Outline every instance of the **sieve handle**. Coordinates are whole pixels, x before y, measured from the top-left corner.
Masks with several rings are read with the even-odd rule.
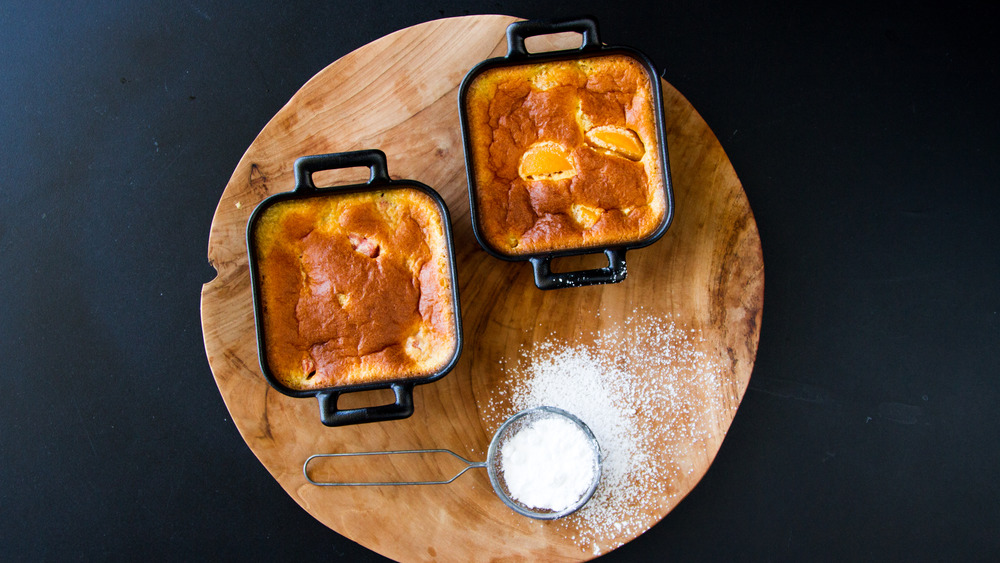
[[[306,459],[303,465],[303,474],[308,482],[317,486],[384,486],[407,485],[427,485],[450,484],[471,468],[486,468],[486,462],[473,462],[447,449],[425,449],[423,450],[406,450],[362,452],[315,454]],[[362,456],[381,456],[411,454],[431,454],[434,453],[447,453],[465,463],[465,467],[451,478],[443,481],[399,481],[377,482],[328,482],[316,481],[311,478],[308,471],[310,462],[317,458],[355,457]]]

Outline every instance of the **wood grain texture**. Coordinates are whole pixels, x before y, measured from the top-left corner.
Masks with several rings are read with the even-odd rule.
[[[506,53],[505,28],[515,17],[473,16],[429,22],[388,35],[334,62],[305,84],[262,130],[243,156],[222,195],[211,229],[207,258],[219,273],[202,291],[202,320],[206,350],[216,382],[238,429],[256,456],[293,499],[326,526],[381,554],[401,561],[584,560],[628,541],[660,520],[698,483],[716,455],[748,385],[758,341],[763,299],[763,260],[755,221],[739,180],[715,136],[687,100],[664,81],[665,112],[676,207],[675,221],[659,243],[628,253],[628,278],[620,284],[541,292],[534,287],[529,264],[498,262],[479,248],[472,234],[456,94],[464,74],[481,60]],[[268,387],[258,367],[245,239],[246,224],[253,207],[268,195],[293,189],[292,164],[298,156],[378,147],[386,153],[391,177],[415,179],[436,188],[446,201],[452,215],[465,341],[464,353],[453,371],[437,382],[415,388],[416,414],[405,420],[330,429],[321,425],[316,400],[289,398]],[[572,537],[584,523],[571,518],[555,523],[539,523],[514,514],[494,496],[485,471],[472,471],[448,486],[339,488],[310,486],[301,473],[304,460],[314,453],[445,447],[474,460],[482,459],[497,422],[490,417],[497,399],[519,376],[506,369],[537,341],[554,338],[572,344],[593,342],[592,333],[628,319],[640,308],[645,316],[664,317],[702,337],[694,344],[720,365],[719,389],[705,390],[721,397],[705,415],[712,426],[709,438],[683,444],[682,453],[662,462],[685,465],[667,484],[666,493],[634,508],[642,528],[619,533],[600,531],[600,545],[587,545]],[[427,456],[396,461],[393,468],[404,479],[455,473],[453,460]],[[567,48],[579,39],[553,35],[533,44],[535,49]],[[357,480],[356,474],[328,468],[326,477]],[[368,171],[357,169],[354,177],[339,176],[329,181],[364,181]],[[639,342],[641,355],[666,354],[661,349]],[[590,258],[573,258],[561,263],[567,269]],[[665,428],[656,440],[678,439]],[[344,407],[366,398],[346,396]]]

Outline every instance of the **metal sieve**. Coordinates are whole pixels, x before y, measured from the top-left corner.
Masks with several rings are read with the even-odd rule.
[[[386,486],[409,485],[436,485],[449,484],[470,469],[486,467],[493,490],[505,504],[519,514],[536,519],[551,520],[564,517],[578,510],[588,502],[595,492],[601,478],[601,459],[600,448],[596,438],[587,425],[577,417],[566,411],[552,406],[541,406],[521,411],[507,419],[496,432],[491,440],[485,462],[473,462],[447,449],[429,449],[317,454],[308,457],[303,465],[303,474],[308,482],[317,486]],[[520,431],[545,418],[562,418],[570,421],[584,433],[593,451],[594,478],[586,492],[575,502],[559,511],[532,507],[517,500],[511,493],[504,478],[501,449],[504,443]],[[308,471],[310,462],[317,458],[418,454],[446,453],[462,461],[466,466],[449,479],[436,481],[341,482],[325,482],[312,480]]]

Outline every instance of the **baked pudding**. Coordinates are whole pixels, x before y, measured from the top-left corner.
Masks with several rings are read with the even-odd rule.
[[[250,236],[253,240],[261,306],[263,349],[267,365],[276,380],[291,390],[310,390],[433,376],[446,367],[455,355],[458,344],[452,265],[444,213],[433,197],[414,187],[396,185],[390,188],[281,200],[264,209]]]
[[[565,250],[622,246],[644,241],[662,227],[667,213],[666,178],[657,125],[658,104],[649,72],[639,60],[622,53],[487,68],[470,81],[463,100],[472,191],[479,237],[496,252],[509,256],[526,255]]]

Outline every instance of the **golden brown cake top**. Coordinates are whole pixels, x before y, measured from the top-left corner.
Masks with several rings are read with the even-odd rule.
[[[500,67],[485,70],[470,83],[465,100],[480,234],[500,253],[515,255],[574,248],[611,246],[640,241],[658,229],[665,215],[664,177],[654,115],[656,107],[648,72],[638,60],[624,55],[609,55],[564,61]]]
[[[267,362],[278,381],[293,389],[315,389],[397,379],[427,377],[442,369],[452,359],[457,343],[450,264],[443,216],[435,200],[417,189],[404,187],[350,194],[338,194],[279,202],[264,211],[252,234],[256,243]]]

